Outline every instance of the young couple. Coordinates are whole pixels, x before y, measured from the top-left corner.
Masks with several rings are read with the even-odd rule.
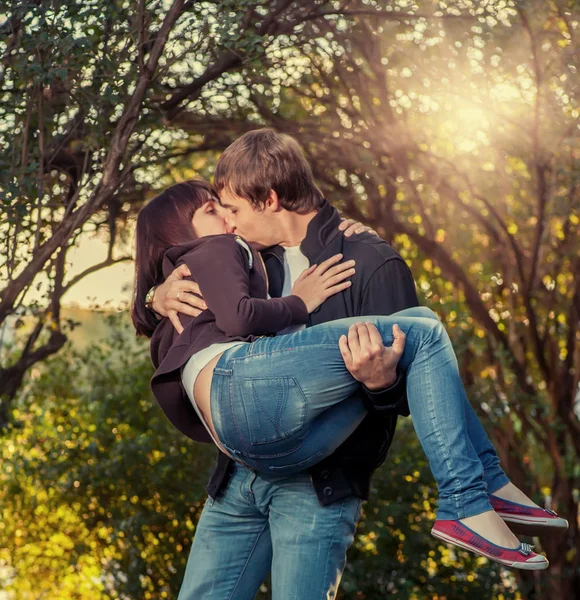
[[[274,600],[334,599],[373,471],[383,462],[394,433],[397,416],[410,414],[439,489],[439,507],[432,535],[513,568],[545,569],[549,562],[515,537],[511,530],[532,534],[566,529],[567,521],[539,507],[507,479],[493,447],[467,399],[449,338],[434,312],[418,306],[413,280],[407,265],[391,247],[370,232],[348,237],[336,210],[325,201],[295,140],[264,128],[244,134],[225,151],[217,164],[214,186],[197,179],[172,186],[143,208],[137,222],[136,285],[132,317],[137,331],[151,337],[151,356],[156,369],[151,385],[158,402],[174,426],[193,440],[215,443],[221,452],[208,486],[209,495],[196,530],[179,599],[252,599],[270,571]]]

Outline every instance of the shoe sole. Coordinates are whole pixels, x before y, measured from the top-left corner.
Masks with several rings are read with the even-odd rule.
[[[446,542],[460,547],[498,563],[508,567],[524,570],[543,570],[547,569],[549,565],[549,561],[544,558],[544,562],[529,563],[506,561],[486,553],[468,544],[435,530],[430,530],[433,536]]]
[[[560,535],[564,534],[569,527],[568,523],[565,519],[561,519],[561,523],[566,523],[557,525],[552,518],[543,520],[536,517],[530,517],[507,514],[496,511],[497,513],[513,532],[521,535],[532,536],[543,536],[551,534]]]

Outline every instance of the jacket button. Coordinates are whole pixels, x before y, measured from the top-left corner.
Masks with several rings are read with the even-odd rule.
[[[332,487],[327,486],[327,487],[324,488],[323,491],[324,496],[329,497],[333,496],[334,492],[334,491]]]
[[[321,478],[325,480],[329,478],[330,473],[329,470],[325,469],[323,470],[322,470],[320,474]]]

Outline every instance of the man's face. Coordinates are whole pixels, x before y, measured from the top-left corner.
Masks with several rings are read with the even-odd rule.
[[[225,188],[220,192],[220,203],[227,211],[226,219],[229,229],[243,237],[256,248],[260,249],[276,245],[279,241],[276,236],[277,222],[274,216],[274,211],[267,201],[264,207],[257,208],[247,200],[234,194],[229,189]]]

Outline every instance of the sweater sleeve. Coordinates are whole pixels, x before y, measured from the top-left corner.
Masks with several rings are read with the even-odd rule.
[[[282,298],[268,299],[254,298],[250,296],[250,270],[248,256],[242,246],[236,242],[235,236],[223,235],[209,240],[200,247],[182,256],[176,266],[185,263],[189,268],[193,278],[198,284],[202,295],[209,309],[215,316],[216,324],[226,335],[234,337],[244,337],[251,334],[258,335],[275,333],[292,325],[308,323],[308,312],[302,299],[293,295]]]

